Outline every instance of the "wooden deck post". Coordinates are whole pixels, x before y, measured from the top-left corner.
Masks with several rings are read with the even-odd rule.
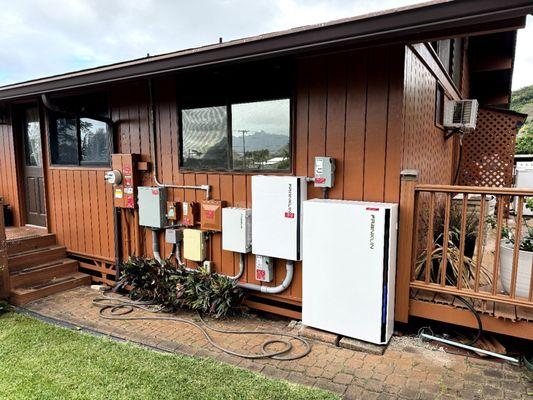
[[[6,299],[9,295],[10,289],[9,285],[10,281],[9,276],[9,272],[7,262],[7,258],[6,241],[4,221],[3,204],[3,200],[4,199],[0,198],[0,299]]]
[[[399,215],[398,239],[396,284],[395,307],[395,320],[401,322],[407,323],[409,315],[409,288],[411,273],[414,232],[415,206],[415,186],[418,180],[418,171],[414,170],[403,170],[401,173]]]

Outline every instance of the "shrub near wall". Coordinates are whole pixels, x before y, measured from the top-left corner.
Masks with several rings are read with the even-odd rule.
[[[122,265],[120,284],[133,287],[130,293],[133,298],[151,299],[170,310],[181,308],[186,308],[219,318],[235,312],[240,305],[243,297],[243,291],[237,287],[235,280],[216,274],[211,274],[202,268],[195,270],[188,269],[181,265],[176,265],[170,260],[164,260],[160,263],[156,260],[137,257],[130,257],[128,261]]]

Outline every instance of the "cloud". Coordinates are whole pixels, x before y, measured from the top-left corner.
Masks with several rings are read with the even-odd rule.
[[[43,1],[20,0],[3,2],[0,30],[0,85],[12,83],[146,56],[214,43],[222,36],[225,41],[243,37],[346,17],[421,2],[423,0],[387,0],[381,1],[355,0],[198,0],[194,1],[174,0],[54,0]],[[528,30],[520,32],[513,88],[533,83],[530,72],[533,66],[533,56],[527,47],[533,38],[533,24],[530,18]]]
[[[533,84],[533,52],[531,51],[533,40],[533,16],[527,16],[526,28],[518,31],[515,61],[512,88],[514,90]]]

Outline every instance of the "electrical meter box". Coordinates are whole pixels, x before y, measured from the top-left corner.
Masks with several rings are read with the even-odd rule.
[[[206,256],[206,233],[203,231],[195,229],[183,229],[184,254],[184,258],[192,261],[201,262],[205,260]]]
[[[274,278],[274,262],[273,258],[266,256],[256,255],[255,274],[255,279],[262,282],[272,282]]]
[[[139,177],[137,168],[137,164],[140,158],[139,154],[112,154],[112,171],[107,171],[105,177],[107,182],[113,184],[113,189],[114,207],[133,209],[136,207],[136,189],[139,183]]]
[[[328,188],[332,188],[334,184],[335,168],[335,159],[331,157],[315,157],[314,164],[314,186],[317,187]]]
[[[166,213],[167,189],[162,187],[144,187],[140,186],[138,190],[139,218],[139,225],[147,227],[160,229],[165,227],[167,224]]]
[[[252,176],[252,253],[283,259],[295,261],[301,260],[302,226],[302,203],[307,197],[307,190],[306,177],[282,176],[259,176]]]
[[[227,207],[222,209],[222,248],[225,250],[240,253],[247,253],[251,251],[252,241],[252,209],[242,208]]]
[[[203,200],[200,205],[201,213],[201,218],[200,216],[201,224],[201,229],[220,232],[222,229],[222,210],[225,205],[225,202],[218,200]]]
[[[169,221],[175,221],[179,220],[179,203],[171,201],[167,201],[166,216]]]
[[[195,226],[198,221],[199,211],[199,204],[196,202],[189,202],[185,201],[181,203],[181,213],[182,217],[181,221],[182,225],[191,227]]]

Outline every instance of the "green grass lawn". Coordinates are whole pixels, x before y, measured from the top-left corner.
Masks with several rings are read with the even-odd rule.
[[[32,318],[13,313],[0,315],[0,399],[159,399],[335,399],[339,397],[327,392],[308,388],[283,381],[272,379],[216,361],[179,355],[167,355],[129,344],[124,344],[53,326]]]

